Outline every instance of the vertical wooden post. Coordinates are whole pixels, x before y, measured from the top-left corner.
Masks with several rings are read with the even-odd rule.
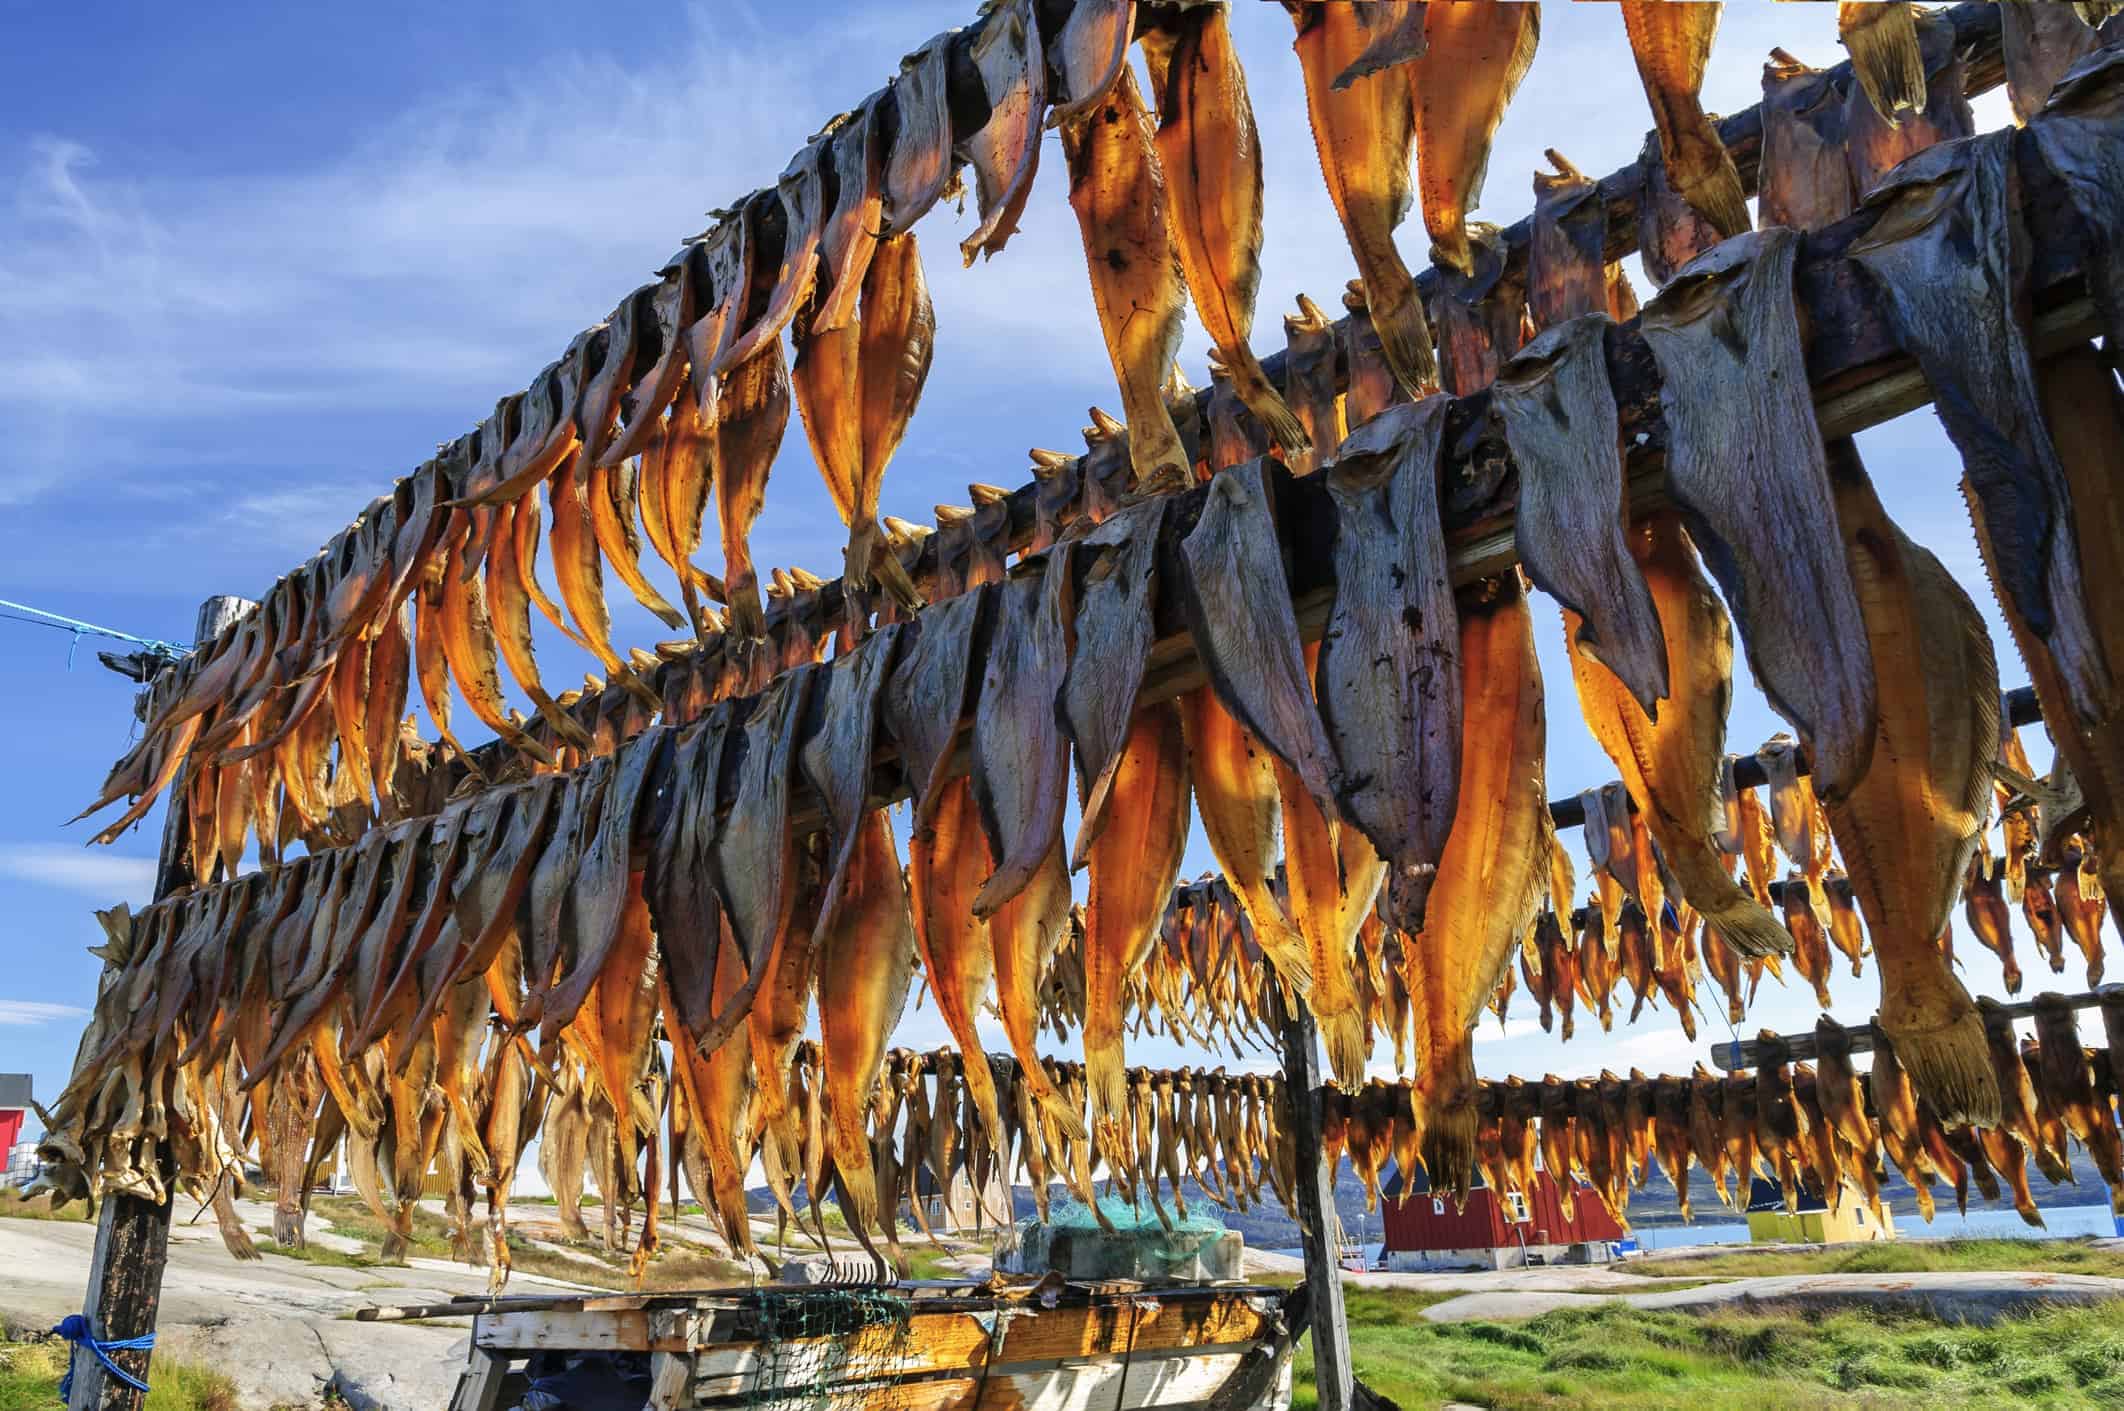
[[[1292,1107],[1291,1138],[1296,1156],[1296,1194],[1305,1260],[1315,1364],[1316,1393],[1321,1411],[1351,1411],[1354,1387],[1337,1244],[1339,1228],[1334,1199],[1334,1171],[1325,1160],[1321,1140],[1323,1113],[1320,1092],[1323,1081],[1315,1021],[1308,1007],[1284,1002],[1279,982],[1268,985],[1278,1012],[1286,1087]]]
[[[137,1196],[113,1192],[103,1200],[85,1301],[90,1334],[102,1341],[129,1339],[154,1332],[167,1256],[172,1198],[156,1203]],[[155,877],[154,900],[160,900],[192,882],[186,798],[189,763],[166,794],[164,826]],[[92,1353],[77,1347],[72,1354],[72,1382],[67,1411],[139,1411],[144,1395],[108,1373]],[[194,642],[203,646],[256,605],[239,597],[209,597],[199,609]],[[147,1381],[151,1354],[147,1349],[110,1353],[113,1362],[138,1380]]]

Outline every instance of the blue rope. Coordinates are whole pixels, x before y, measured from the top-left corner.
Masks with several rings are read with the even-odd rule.
[[[152,1332],[138,1337],[123,1339],[101,1340],[95,1337],[86,1316],[74,1314],[66,1317],[51,1333],[71,1343],[88,1347],[108,1373],[130,1388],[146,1394],[149,1384],[118,1366],[108,1355],[111,1351],[152,1349],[156,1338]],[[57,1388],[61,1402],[69,1401],[73,1369],[70,1357],[68,1371]]]
[[[158,639],[145,638],[113,629],[106,628],[0,598],[0,619],[70,632],[73,640],[69,650],[68,667],[72,668],[75,650],[84,636],[96,636],[139,645],[151,653],[174,659],[190,654],[191,647]],[[17,616],[24,613],[32,616]]]

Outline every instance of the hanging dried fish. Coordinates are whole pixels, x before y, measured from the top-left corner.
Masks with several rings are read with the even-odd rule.
[[[1622,11],[1632,53],[1655,121],[1666,175],[1676,192],[1725,238],[1751,228],[1740,177],[1699,97],[1723,6],[1709,3],[1670,4],[1663,0],[1622,0]]]
[[[1846,158],[1845,103],[1834,82],[1823,71],[1811,68],[1782,49],[1774,49],[1762,72],[1762,152],[1759,177],[1759,209],[1763,226],[1782,225],[1804,230],[1820,229],[1848,215],[1856,207],[1856,192]]]
[[[1540,34],[1540,5],[1519,0],[1493,0],[1492,4],[1446,3],[1426,9],[1424,53],[1404,68],[1414,96],[1413,128],[1419,163],[1419,194],[1434,263],[1472,274],[1474,267],[1466,226],[1468,212],[1479,204],[1492,142],[1508,106],[1532,62]]]

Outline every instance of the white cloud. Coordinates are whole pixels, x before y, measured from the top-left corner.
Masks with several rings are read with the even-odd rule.
[[[102,848],[88,848],[59,844],[15,843],[0,845],[0,875],[35,884],[86,895],[106,906],[122,900],[145,901],[153,889],[154,860],[116,854]]]
[[[88,1011],[79,1007],[48,1002],[0,1000],[0,1027],[17,1026],[33,1026],[85,1016]]]

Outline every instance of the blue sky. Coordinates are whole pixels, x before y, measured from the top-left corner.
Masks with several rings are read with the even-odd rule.
[[[13,7],[16,33],[0,60],[0,409],[12,433],[0,464],[0,594],[153,637],[184,638],[202,596],[260,593],[441,442],[469,428],[652,272],[718,206],[773,180],[809,133],[893,74],[899,54],[972,14],[972,0],[669,6],[468,3],[446,6]],[[145,898],[160,812],[110,850],[83,851],[87,828],[61,829],[128,743],[131,686],[83,658],[69,673],[65,636],[0,623],[0,709],[8,784],[0,805],[0,1070],[33,1072],[41,1098],[61,1085],[96,974],[92,907]],[[934,503],[966,503],[968,482],[1022,484],[1030,445],[1075,450],[1087,406],[1119,407],[1094,320],[1058,147],[1051,135],[1023,231],[996,261],[962,272],[954,249],[974,217],[940,209],[920,227],[940,327],[928,393],[886,482],[885,511],[927,523]],[[1548,145],[1595,173],[1633,159],[1650,122],[1613,6],[1549,5],[1543,47],[1496,144],[1482,216],[1508,224],[1531,208],[1529,176]],[[1318,175],[1282,8],[1242,2],[1235,15],[1267,159],[1267,249],[1256,348],[1273,351],[1299,291],[1330,308],[1354,271]],[[1871,432],[1861,443],[1892,511],[1956,573],[1992,618],[2006,685],[2026,680],[1998,622],[1955,485],[1959,466],[1928,412]],[[1535,1031],[1523,992],[1506,1037],[1486,1022],[1477,1056],[1486,1073],[1686,1068],[1727,1026],[1709,1013],[1693,1046],[1665,1010],[1604,1039],[1590,1022],[1567,1047]],[[1841,58],[1828,5],[1729,6],[1706,104],[1732,111],[1759,97],[1759,64],[1774,43],[1824,67]],[[793,425],[753,545],[759,564],[836,571],[843,536]],[[1614,773],[1578,722],[1554,611],[1537,612],[1549,691],[1551,795],[1599,784]],[[1810,1027],[1813,1002],[1797,987],[1766,990],[1749,1026]],[[1747,750],[1781,727],[1743,680],[1730,743]],[[1957,951],[1973,992],[2001,994],[1995,961],[1965,935]],[[1872,974],[1833,982],[1840,1017],[1863,1019],[1876,1003]],[[628,603],[614,602],[621,641],[645,645],[667,632]],[[581,665],[542,635],[548,682],[568,683]],[[902,1041],[928,1044],[942,1035],[932,1013],[913,1012]],[[1191,326],[1182,366],[1204,381],[1203,340]],[[1145,1062],[1201,1061],[1170,1045],[1142,1044]],[[1996,95],[1978,105],[1983,127],[2005,120]],[[1401,240],[1413,263],[1425,243],[1413,221]],[[2047,980],[2020,936],[2032,988]],[[1188,870],[1210,865],[1198,836]]]

